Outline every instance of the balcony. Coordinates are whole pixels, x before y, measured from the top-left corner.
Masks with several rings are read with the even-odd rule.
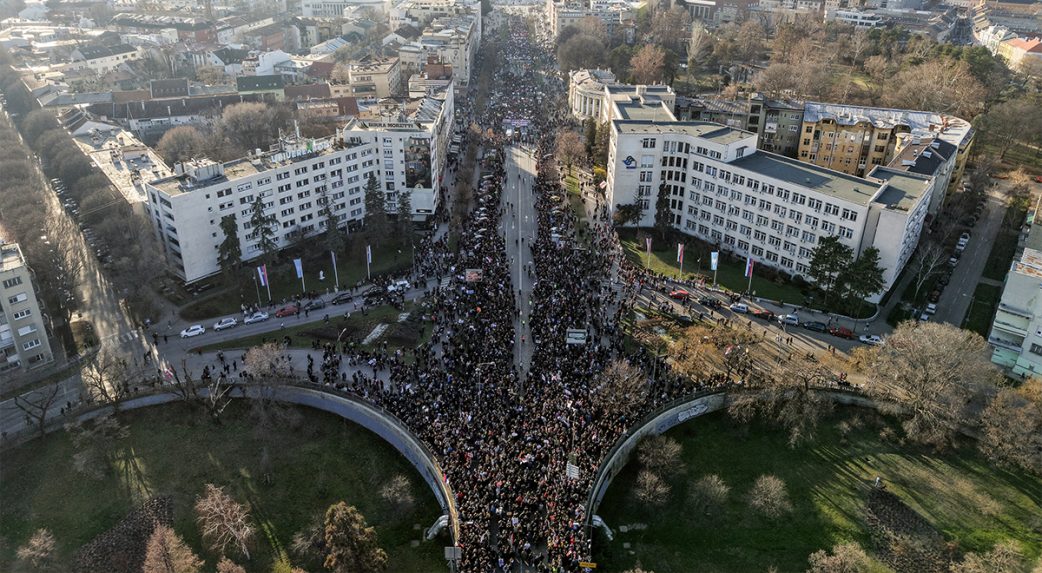
[[[1003,339],[993,336],[989,336],[988,343],[995,347],[1015,351],[1019,353],[1022,349],[1022,347],[1016,344],[1011,341]]]
[[[1016,325],[1000,320],[996,318],[993,323],[993,328],[1016,336],[1020,338],[1022,342],[1027,335],[1026,329]]]
[[[1024,317],[1029,319],[1032,319],[1034,315],[1031,311],[1021,308],[1013,306],[1003,302],[1000,302],[998,307],[1000,311],[1008,312],[1008,313]]]

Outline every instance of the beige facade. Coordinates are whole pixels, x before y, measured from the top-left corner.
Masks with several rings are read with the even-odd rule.
[[[12,371],[23,371],[38,367],[53,361],[53,356],[40,306],[33,285],[31,272],[18,244],[0,244],[0,373]]]
[[[398,58],[381,58],[350,64],[348,68],[348,81],[349,91],[346,95],[359,98],[382,98],[396,96],[401,94],[400,62]]]

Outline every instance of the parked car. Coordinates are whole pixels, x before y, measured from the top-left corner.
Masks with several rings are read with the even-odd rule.
[[[378,287],[372,287],[366,291],[361,294],[366,303],[370,303],[382,299],[385,295],[385,291]]]
[[[180,332],[180,338],[188,338],[203,334],[205,332],[205,328],[201,325],[192,325],[185,329]]]
[[[935,314],[937,309],[936,304],[932,303],[926,305],[926,307],[924,311],[925,313],[930,315]]]
[[[846,339],[853,340],[856,338],[854,332],[849,329],[845,327],[839,326],[833,326],[829,327],[828,331],[831,335]]]
[[[331,304],[336,305],[342,304],[350,302],[354,299],[351,294],[346,292],[338,294],[331,299]]]
[[[959,259],[958,257],[954,256],[949,258],[948,263],[949,266],[954,267],[958,265]]]
[[[751,315],[756,318],[762,319],[768,321],[774,320],[775,315],[772,311],[764,309],[755,309],[751,311]]]
[[[392,281],[392,282],[387,288],[387,292],[403,292],[409,290],[411,287],[410,283],[406,280],[402,279]]]
[[[246,324],[251,324],[265,321],[270,318],[268,313],[262,311],[258,311],[244,318],[243,323]]]
[[[721,301],[715,298],[711,297],[701,297],[698,302],[702,305],[708,308],[714,308],[712,309],[720,308],[722,305]]]
[[[732,303],[729,307],[731,311],[744,314],[749,312],[749,309],[747,305],[743,303],[739,303],[735,302],[737,303]]]
[[[690,316],[683,314],[671,313],[673,314],[668,315],[677,323],[684,326],[690,326],[694,324],[694,320]]]
[[[884,342],[880,336],[876,335],[861,335],[858,340],[862,343],[875,346],[882,345]]]
[[[238,325],[237,319],[231,317],[227,318],[224,318],[215,323],[213,327],[215,331],[220,331],[225,329],[232,328]]]
[[[669,293],[670,298],[678,300],[685,300],[689,299],[691,295],[688,291],[681,289],[673,290]]]
[[[299,307],[295,305],[288,305],[283,307],[276,311],[275,316],[277,318],[281,318],[294,315],[299,312]]]
[[[325,307],[326,303],[321,300],[318,299],[307,302],[303,307],[302,310],[311,311],[317,310]]]
[[[966,231],[961,234],[959,238],[959,242],[967,242],[970,240],[971,234],[967,231]]]
[[[777,316],[777,320],[779,324],[795,326],[799,326],[800,322],[798,316],[794,314],[786,314]]]
[[[819,332],[823,333],[828,331],[828,327],[825,323],[817,321],[810,321],[806,322],[803,322],[800,326],[808,330]]]

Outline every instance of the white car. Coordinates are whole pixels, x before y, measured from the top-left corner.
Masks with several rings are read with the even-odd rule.
[[[799,326],[800,323],[798,315],[792,314],[786,314],[780,315],[777,318],[778,323],[781,324],[793,326]]]
[[[871,345],[875,346],[882,345],[884,341],[880,336],[876,335],[862,335],[859,337],[859,341],[865,344]]]
[[[411,287],[410,283],[407,280],[401,279],[392,282],[387,288],[387,292],[396,292],[400,291],[403,292],[409,290]]]
[[[731,311],[744,314],[749,312],[748,306],[743,303],[732,303],[729,307]]]
[[[219,331],[237,326],[239,322],[234,318],[230,317],[228,318],[224,318],[215,323],[213,327],[215,331]]]
[[[269,319],[269,314],[262,311],[258,311],[244,318],[243,323],[246,324],[251,324],[265,321]]]
[[[926,305],[925,313],[931,315],[935,313],[936,313],[937,308],[936,304],[932,303],[930,303]]]
[[[201,325],[192,325],[185,329],[180,332],[180,338],[188,338],[203,334],[205,332],[205,328]]]

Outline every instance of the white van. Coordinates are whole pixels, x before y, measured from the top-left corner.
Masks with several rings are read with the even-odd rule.
[[[794,314],[784,314],[777,317],[779,324],[794,326],[799,326],[800,322],[798,316]]]
[[[749,312],[748,306],[743,303],[737,303],[737,302],[730,305],[730,310],[737,313],[745,314]]]

